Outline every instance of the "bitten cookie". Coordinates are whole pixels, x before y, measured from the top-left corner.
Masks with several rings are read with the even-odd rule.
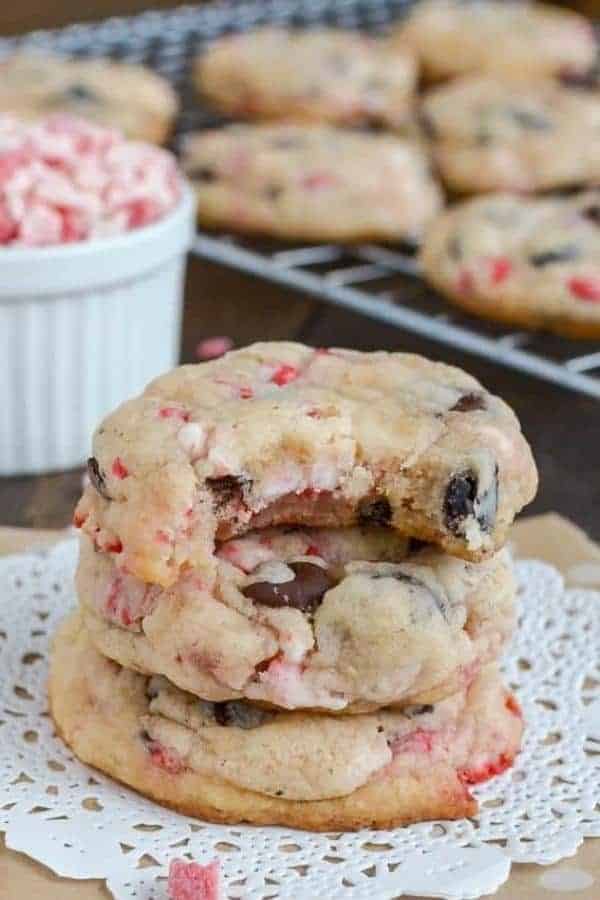
[[[382,352],[366,353],[341,349],[315,350],[295,343],[263,343],[229,353],[214,361],[181,367],[153,381],[142,395],[122,405],[99,426],[94,438],[94,455],[89,463],[90,480],[74,518],[100,549],[115,554],[119,565],[141,580],[169,587],[177,581],[184,567],[204,567],[213,572],[215,542],[250,530],[281,524],[342,527],[358,523],[390,526],[403,534],[438,544],[448,552],[475,561],[489,556],[502,545],[515,515],[536,493],[537,475],[531,452],[511,409],[461,370],[414,355]]]
[[[415,144],[390,135],[342,131],[328,126],[276,125],[236,125],[191,135],[184,145],[183,160],[185,170],[197,190],[199,219],[204,226],[268,235],[286,239],[340,241],[380,240],[385,241],[416,240],[426,224],[441,207],[441,191],[431,176],[425,156]]]
[[[292,31],[281,28],[266,27],[253,31],[224,37],[210,45],[196,63],[195,78],[198,89],[219,110],[234,117],[253,119],[284,119],[289,121],[324,122],[341,125],[381,124],[396,128],[404,124],[411,109],[416,82],[416,66],[412,56],[389,47],[386,42],[353,32],[322,28],[306,31]]]
[[[281,527],[248,534],[219,545],[214,579],[204,570],[187,569],[169,591],[140,581],[118,567],[115,555],[95,550],[90,539],[83,536],[77,580],[78,595],[91,638],[102,653],[132,670],[166,675],[174,684],[207,700],[220,701],[244,697],[288,709],[320,709],[358,713],[389,705],[434,702],[466,687],[482,666],[497,658],[515,627],[514,580],[504,551],[483,563],[469,563],[427,548],[411,553],[405,540],[387,528],[308,529]]]
[[[425,277],[454,303],[477,315],[534,329],[541,328],[571,337],[589,338],[600,337],[600,189],[566,197],[528,199],[505,195],[477,198],[458,205],[441,214],[428,231],[421,256]]]
[[[266,711],[240,701],[213,705],[180,691],[162,678],[147,678],[122,668],[96,653],[77,616],[66,621],[55,641],[49,686],[51,713],[59,733],[78,757],[157,801],[182,812],[217,822],[275,824],[314,830],[350,830],[365,827],[385,828],[420,820],[454,818],[477,813],[477,804],[468,787],[509,768],[520,746],[523,722],[517,702],[503,687],[495,669],[485,670],[468,690],[433,706],[409,707],[403,714],[384,711],[369,715],[342,717]]]
[[[460,0],[424,0],[416,4],[407,21],[400,24],[394,35],[395,42],[401,47],[410,49],[417,55],[426,77],[431,80],[451,77],[473,71],[482,71],[525,78],[540,75],[576,74],[585,72],[595,63],[596,43],[591,25],[582,15],[546,4],[511,2],[507,0],[468,2]]]
[[[478,193],[502,190],[528,192],[587,184],[600,178],[600,91],[575,90],[549,80],[531,80],[527,84],[506,80],[495,80],[487,76],[474,75],[462,78],[429,92],[422,102],[420,122],[431,147],[434,161],[446,185],[457,193]]]
[[[167,139],[178,111],[179,101],[169,82],[146,67],[114,62],[107,59],[72,59],[31,52],[21,52],[0,61],[0,112],[9,112],[22,119],[38,119],[53,113],[62,112],[81,117],[121,130],[127,137],[159,143]]]

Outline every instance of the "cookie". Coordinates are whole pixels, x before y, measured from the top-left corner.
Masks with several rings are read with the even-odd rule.
[[[514,413],[503,401],[485,391],[476,380],[459,369],[409,354],[309,348],[298,343],[259,343],[208,362],[180,367],[153,381],[142,395],[122,405],[99,426],[93,441],[94,454],[89,463],[90,482],[76,510],[75,521],[90,536],[98,549],[115,554],[117,564],[142,581],[169,587],[177,581],[184,567],[213,567],[215,542],[255,529],[284,524],[339,528],[354,524],[389,526],[402,534],[437,544],[449,553],[473,560],[483,559],[502,546],[515,514],[533,497],[538,480],[535,465]]]
[[[145,678],[107,660],[96,652],[77,616],[72,616],[62,627],[55,642],[49,684],[51,713],[58,732],[79,758],[159,802],[188,814],[219,822],[276,824],[313,830],[350,830],[365,827],[385,828],[426,819],[453,818],[475,814],[478,806],[468,787],[501,772],[512,764],[521,742],[522,718],[514,697],[504,689],[494,668],[484,670],[469,690],[432,706],[409,707],[406,711],[342,717],[270,711],[239,701],[211,705],[179,690],[162,678]]]
[[[196,62],[195,79],[198,89],[217,109],[236,118],[332,123],[339,125],[385,125],[393,128],[403,126],[411,109],[417,75],[413,56],[391,48],[386,42],[353,32],[322,28],[306,31],[292,31],[281,28],[265,27],[253,31],[227,36],[215,41]]]
[[[129,138],[161,143],[168,138],[180,103],[169,82],[146,67],[116,62],[105,59],[73,59],[22,51],[0,61],[0,112],[9,112],[22,119],[37,119],[60,112],[88,119],[120,130]]]
[[[417,55],[426,78],[432,81],[476,71],[528,78],[537,76],[574,75],[586,72],[595,62],[596,44],[592,25],[582,16],[574,12],[543,4],[484,0],[469,2],[462,0],[423,0],[416,4],[407,20],[399,25],[393,36],[394,44],[411,50]]]
[[[600,154],[597,149],[600,130],[600,91],[575,90],[549,80],[532,80],[526,84],[476,75],[462,78],[429,92],[422,103],[420,121],[432,150],[433,159],[445,184],[456,193],[478,193],[496,191],[532,192],[587,184],[600,178]]]
[[[509,564],[503,552],[483,563],[469,563],[428,548],[409,553],[408,542],[387,528],[308,529],[280,527],[238,537],[219,545],[214,580],[204,571],[188,569],[169,591],[140,581],[117,567],[114,554],[96,551],[90,538],[83,538],[76,586],[90,635],[100,652],[130,669],[166,675],[174,684],[207,700],[220,701],[244,698],[288,709],[321,709],[356,713],[392,705],[433,702],[465,688],[482,666],[497,658],[515,627],[515,587]]]
[[[549,330],[568,337],[600,338],[600,189],[563,197],[530,199],[507,195],[497,195],[473,199],[449,209],[440,216],[428,231],[421,255],[425,278],[451,300],[473,314],[528,328]]]
[[[440,190],[431,176],[424,154],[415,144],[390,135],[346,131],[325,126],[277,124],[271,125],[232,125],[191,135],[183,147],[183,165],[198,194],[200,223],[208,227],[274,236],[283,239],[348,242],[374,239],[388,242],[417,239],[426,224],[441,206]]]

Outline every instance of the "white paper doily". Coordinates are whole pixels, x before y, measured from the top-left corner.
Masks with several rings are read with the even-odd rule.
[[[491,893],[508,878],[511,861],[548,864],[573,854],[585,836],[600,836],[600,593],[589,590],[565,590],[559,572],[540,562],[517,563],[523,618],[504,669],[523,706],[527,725],[525,745],[514,769],[476,790],[482,808],[478,819],[424,824],[387,831],[325,836],[278,828],[232,827],[208,825],[163,809],[77,762],[54,734],[45,699],[49,637],[74,600],[72,578],[77,552],[76,541],[67,541],[46,554],[16,556],[0,560],[0,830],[6,830],[6,844],[40,861],[64,877],[104,879],[118,900],[165,900],[167,867],[172,857],[190,857],[202,863],[220,857],[226,898],[301,900],[388,900],[403,894],[464,899]]]

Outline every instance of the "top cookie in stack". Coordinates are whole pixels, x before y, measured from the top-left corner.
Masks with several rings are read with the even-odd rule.
[[[315,350],[293,343],[258,344],[200,365],[184,366],[154,381],[141,396],[121,406],[96,432],[90,470],[91,483],[78,506],[75,519],[100,550],[113,553],[131,575],[167,587],[175,583],[185,566],[213,566],[215,542],[258,528],[282,524],[345,527],[358,523],[389,526],[405,536],[432,543],[453,555],[472,560],[484,559],[502,546],[515,515],[535,495],[536,475],[531,453],[512,410],[461,370],[408,354],[341,350]]]

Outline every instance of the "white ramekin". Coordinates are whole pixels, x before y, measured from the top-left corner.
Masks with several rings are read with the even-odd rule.
[[[176,364],[178,357],[186,256],[194,233],[195,201],[188,185],[175,211],[155,224],[111,238],[47,248],[0,248],[0,476],[56,471],[81,465],[89,454],[92,433],[102,416],[127,398],[139,392],[149,380]]]

